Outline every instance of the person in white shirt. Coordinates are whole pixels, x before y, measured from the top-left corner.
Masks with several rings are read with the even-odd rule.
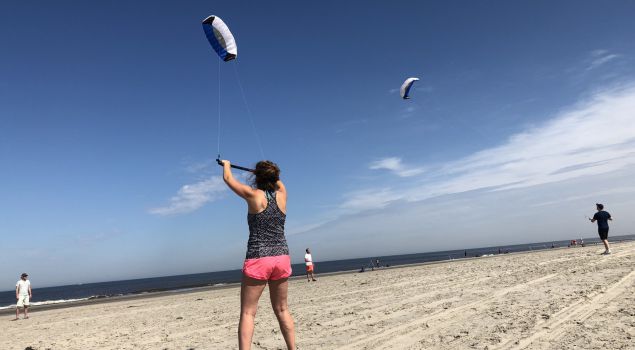
[[[311,253],[310,252],[309,248],[307,248],[306,251],[305,257],[304,257],[306,268],[307,280],[308,282],[313,281],[317,281],[314,276],[314,266]]]
[[[24,319],[28,319],[28,308],[30,304],[30,300],[32,297],[31,282],[27,279],[28,275],[27,273],[22,273],[20,279],[16,284],[16,297],[17,301],[16,308],[16,316],[15,320],[19,320],[19,309],[22,307],[24,310]]]

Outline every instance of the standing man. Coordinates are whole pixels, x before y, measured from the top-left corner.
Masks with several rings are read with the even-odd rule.
[[[309,283],[312,279],[312,281],[317,281],[314,277],[314,267],[312,259],[312,256],[309,248],[306,248],[306,253],[304,258],[306,267],[307,280]]]
[[[24,319],[28,319],[28,308],[30,304],[30,298],[32,297],[32,293],[30,281],[27,279],[28,275],[27,273],[22,273],[20,280],[16,284],[16,297],[17,301],[16,308],[16,316],[15,320],[19,320],[19,310],[21,306],[24,310]]]
[[[611,254],[608,239],[608,235],[609,229],[608,220],[612,220],[611,215],[607,212],[603,210],[604,208],[603,204],[596,203],[596,207],[597,211],[594,215],[592,219],[589,220],[592,222],[597,222],[598,228],[598,233],[605,247],[605,252],[601,254],[606,255]]]

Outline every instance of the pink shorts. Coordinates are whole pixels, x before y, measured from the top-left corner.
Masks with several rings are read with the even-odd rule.
[[[260,280],[277,280],[290,277],[292,272],[290,260],[290,255],[279,255],[281,256],[261,257],[263,258],[245,259],[243,267],[243,274],[249,277]]]

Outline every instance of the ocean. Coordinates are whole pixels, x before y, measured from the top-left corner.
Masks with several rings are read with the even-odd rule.
[[[178,291],[207,286],[219,286],[239,282],[241,278],[241,269],[233,270],[194,274],[117,281],[38,288],[37,282],[33,281],[34,298],[32,306],[67,303],[75,301],[107,298],[117,296],[132,295],[165,291]],[[316,267],[315,272],[317,276],[324,273],[351,271],[370,271],[372,262],[379,258],[379,265],[383,267],[476,257],[535,250],[551,249],[552,245],[556,247],[565,247],[569,246],[569,241],[555,241],[504,246],[498,246],[469,249],[386,256],[378,256],[330,261],[315,261]],[[0,292],[0,310],[14,307],[16,302],[14,290]],[[293,276],[301,276],[305,274],[304,264],[293,264]],[[611,241],[620,241],[635,240],[635,235],[611,237]],[[598,238],[584,238],[585,244],[601,244]]]

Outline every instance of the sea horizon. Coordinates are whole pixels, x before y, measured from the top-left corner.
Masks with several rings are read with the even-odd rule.
[[[228,270],[199,273],[97,282],[70,284],[37,288],[37,283],[34,287],[35,297],[32,302],[33,306],[61,304],[97,299],[162,292],[179,291],[206,287],[221,286],[240,282],[242,274],[241,269]],[[372,263],[379,259],[379,268],[404,265],[451,260],[548,249],[568,247],[571,240],[557,240],[559,241],[537,242],[518,244],[415,253],[322,261],[316,261],[316,274],[322,274],[355,271],[363,272],[378,267]],[[14,290],[0,291],[0,310],[12,308],[15,304]],[[293,273],[291,277],[299,277],[305,274],[303,263],[292,264]],[[635,234],[612,237],[612,241],[628,241],[635,240]],[[602,243],[598,238],[582,237],[585,244],[593,245]]]

